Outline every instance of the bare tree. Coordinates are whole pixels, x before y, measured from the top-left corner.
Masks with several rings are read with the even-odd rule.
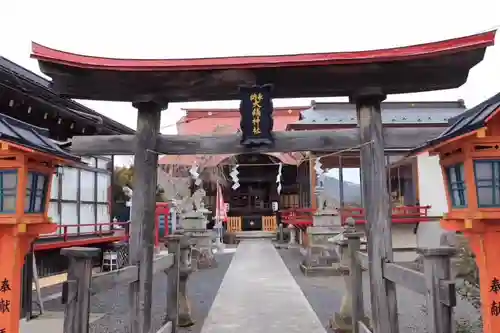
[[[236,156],[229,156],[225,159],[223,164],[216,162],[220,159],[220,155],[196,155],[195,162],[197,166],[197,171],[200,175],[200,184],[193,186],[194,181],[189,171],[193,165],[182,165],[176,164],[160,165],[158,168],[158,184],[163,190],[162,194],[167,201],[173,201],[179,214],[186,213],[200,208],[202,201],[206,194],[202,183],[218,183],[222,185],[226,185],[228,181],[224,171],[224,165],[236,164]],[[229,126],[223,126],[219,125],[211,132],[215,135],[227,132]]]

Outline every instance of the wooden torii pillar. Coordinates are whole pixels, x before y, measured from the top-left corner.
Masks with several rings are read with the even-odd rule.
[[[157,180],[158,155],[155,151],[157,138],[160,132],[161,111],[168,105],[150,101],[133,103],[134,107],[138,109],[137,126],[135,141],[135,146],[130,147],[134,154],[134,172],[132,201],[134,205],[131,215],[129,259],[131,264],[139,266],[139,280],[130,285],[130,298],[131,320],[130,333],[150,332],[152,316],[152,297],[153,267],[155,236],[155,211]]]
[[[387,176],[385,164],[383,129],[381,114],[381,103],[386,97],[381,89],[372,88],[359,91],[350,98],[351,102],[356,104],[361,146],[360,150],[361,164],[361,180],[367,224],[367,246],[369,261],[370,290],[373,332],[395,333],[398,331],[396,288],[394,283],[385,279],[383,271],[383,263],[393,261],[391,222],[391,209],[387,185]]]

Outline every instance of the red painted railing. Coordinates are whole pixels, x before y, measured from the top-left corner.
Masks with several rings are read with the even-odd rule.
[[[414,223],[433,220],[428,215],[429,206],[400,206],[392,208],[392,222],[396,224]],[[312,216],[316,210],[309,208],[298,208],[294,209],[280,210],[282,221],[285,223],[304,229],[313,224],[313,218]],[[341,223],[346,224],[346,219],[350,217],[354,218],[356,224],[362,224],[366,223],[364,209],[355,207],[340,209]]]
[[[88,224],[57,225],[58,231],[52,234],[42,235],[38,238],[41,241],[37,244],[35,241],[34,247],[35,251],[56,249],[74,246],[85,246],[93,244],[116,242],[117,241],[127,241],[129,238],[128,228],[124,228],[129,222],[111,222],[110,223]],[[82,232],[72,232],[70,228],[83,228],[86,227],[93,227],[94,231]],[[120,226],[123,228],[112,228],[115,226]]]
[[[313,219],[312,215],[313,215],[316,209],[308,208],[295,208],[293,209],[280,210],[282,222],[288,224],[293,225],[298,228],[305,229],[313,224]]]
[[[130,222],[112,222],[108,223],[57,225],[58,230],[55,233],[39,236],[39,243],[35,242],[34,250],[46,250],[57,249],[74,246],[85,246],[95,244],[100,244],[121,241],[128,241],[129,237],[129,228],[125,228]],[[155,214],[155,225],[156,229],[155,242],[155,247],[158,247],[162,239],[159,234],[159,215],[165,215],[165,223],[167,224],[168,220],[169,209],[167,203],[157,203]],[[81,231],[82,228],[92,228],[95,230],[89,231]],[[164,225],[167,233],[168,233],[168,225]],[[115,227],[123,227],[121,228],[113,228]]]
[[[428,215],[428,211],[432,206],[399,206],[392,208],[392,222],[396,224],[415,223],[433,220]],[[350,208],[345,208],[340,211],[341,217],[341,223],[345,225],[347,218],[353,218],[356,224],[362,224],[366,223],[364,208],[360,208],[348,207]]]

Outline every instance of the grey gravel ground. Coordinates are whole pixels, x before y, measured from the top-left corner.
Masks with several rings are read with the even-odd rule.
[[[344,292],[344,283],[342,277],[305,277],[299,269],[299,263],[303,258],[297,248],[287,250],[278,250],[285,264],[313,308],[321,322],[326,328],[333,314],[340,309],[341,300]],[[182,333],[188,332],[199,333],[212,304],[233,256],[232,254],[217,254],[218,268],[203,270],[194,273],[189,280],[188,290],[191,302],[193,317],[196,321],[196,325],[188,329],[181,330]],[[121,286],[107,292],[92,297],[91,312],[106,314],[102,318],[92,324],[90,333],[104,333],[113,332],[118,333],[127,332],[128,318],[128,292],[126,286]],[[423,296],[398,286],[397,291],[400,329],[400,333],[425,333],[425,313],[423,309],[424,300]],[[155,276],[153,288],[155,292],[153,302],[153,326],[155,330],[160,327],[164,317],[166,288],[166,276],[162,273]],[[466,302],[459,300],[455,312],[455,318],[465,318],[471,320],[477,317],[477,312]],[[364,272],[363,283],[366,315],[369,315],[369,286],[368,275]],[[44,303],[47,311],[63,311],[63,306],[58,299]],[[56,286],[42,293],[47,294],[60,291],[60,286]]]
[[[187,332],[200,333],[203,322],[214,300],[220,285],[234,254],[215,254],[218,264],[218,268],[197,271],[192,274],[188,283],[188,290],[194,320],[196,321],[196,325],[188,329],[181,330],[180,332]],[[91,300],[91,313],[105,313],[103,317],[92,324],[90,329],[90,333],[121,333],[128,332],[128,288],[125,286],[120,286],[112,290],[93,296]],[[154,331],[160,328],[164,318],[165,310],[167,281],[165,273],[160,273],[154,276],[153,288],[154,292],[153,299],[153,325]],[[46,311],[64,311],[59,299],[45,303]]]
[[[327,327],[333,313],[340,309],[341,299],[345,289],[342,277],[305,277],[298,266],[303,257],[297,249],[290,249],[288,250],[279,250],[281,256],[284,262],[300,287],[322,323]],[[398,313],[400,328],[400,333],[425,333],[425,312],[424,307],[425,301],[423,296],[401,287],[397,287]],[[477,311],[467,302],[458,299],[455,311],[455,319],[465,319],[469,321],[474,321],[477,317]],[[365,313],[369,316],[370,303],[369,282],[368,275],[365,271],[363,275],[363,283],[365,307]]]
[[[328,327],[329,321],[332,317],[334,312],[339,311],[343,292],[343,284],[341,279],[328,277],[306,277],[301,271],[299,267],[302,257],[298,249],[284,249],[282,250],[278,250],[285,264],[313,308],[324,327]]]

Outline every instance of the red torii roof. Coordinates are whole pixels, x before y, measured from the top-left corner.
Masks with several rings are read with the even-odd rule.
[[[455,88],[463,84],[466,80],[470,69],[483,59],[486,48],[494,44],[495,30],[475,35],[424,44],[396,48],[367,51],[265,56],[228,57],[195,59],[116,59],[81,55],[55,50],[36,43],[32,44],[32,57],[39,60],[41,71],[53,78],[53,88],[66,97],[84,99],[122,101],[135,101],[154,100],[164,102],[180,102],[210,100],[230,100],[239,98],[238,86],[269,83],[274,85],[273,98],[348,96],[365,87],[379,87],[387,94],[403,93]]]
[[[218,133],[216,134],[235,134],[240,127],[240,114],[238,109],[184,109],[186,116],[181,119],[177,124],[178,133],[185,135]],[[276,107],[273,112],[274,128],[275,131],[285,131],[288,125],[299,120],[300,112],[309,107]],[[159,164],[192,165],[198,158],[197,156],[183,155],[167,155],[160,158]],[[296,165],[300,157],[291,154],[275,153],[269,154],[275,157],[284,164],[289,164]],[[203,165],[206,167],[216,166],[232,155],[226,155],[226,154],[214,156],[207,161],[207,165]]]
[[[124,59],[88,56],[53,49],[34,42],[32,44],[32,57],[41,61],[52,62],[76,67],[124,71],[180,71],[227,69],[238,69],[297,66],[308,66],[370,63],[376,61],[394,61],[407,60],[419,57],[427,57],[431,55],[452,53],[489,46],[493,44],[495,31],[490,31],[485,33],[458,38],[424,44],[385,49],[363,51],[284,55],[262,56],[246,56],[186,59]]]

